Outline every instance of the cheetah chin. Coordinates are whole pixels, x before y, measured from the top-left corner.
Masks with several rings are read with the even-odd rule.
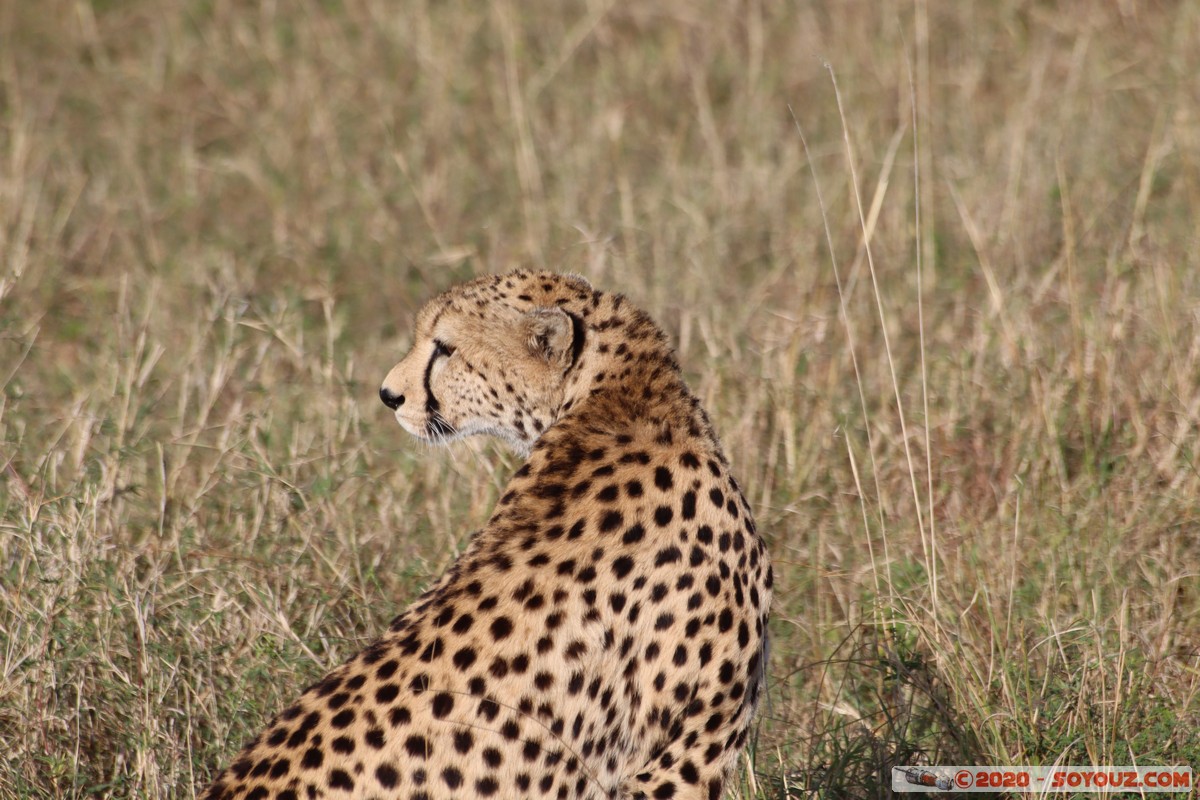
[[[202,795],[206,800],[297,800],[301,798],[558,798],[717,798],[744,745],[761,690],[772,572],[767,551],[705,411],[685,384],[667,338],[654,322],[620,295],[599,292],[578,276],[519,272],[473,280],[434,298],[417,315],[413,349],[386,376],[379,395],[406,431],[433,443],[480,433],[500,437],[528,460],[513,475],[491,517],[453,566],[371,645],[332,672],[274,718]]]

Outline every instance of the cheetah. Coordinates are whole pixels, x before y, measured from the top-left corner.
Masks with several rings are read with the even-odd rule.
[[[433,299],[417,315],[413,348],[386,376],[379,394],[403,428],[420,440],[435,444],[478,433],[499,437],[526,459],[507,484],[490,518],[447,571],[371,645],[314,685],[270,723],[202,795],[208,800],[296,800],[300,798],[558,798],[702,798],[716,800],[744,744],[763,684],[766,626],[773,579],[768,553],[706,413],[685,383],[662,329],[621,295],[596,291],[582,277],[522,271],[472,280]]]

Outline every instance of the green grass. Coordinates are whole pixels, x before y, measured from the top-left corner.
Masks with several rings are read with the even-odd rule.
[[[467,276],[522,266],[575,271],[646,306],[671,334],[690,380],[712,413],[777,562],[770,694],[733,797],[880,797],[891,763],[1200,764],[1200,241],[1195,219],[1200,203],[1200,12],[1189,3],[1037,4],[642,3],[206,2],[0,2],[0,798],[187,797],[298,690],[361,647],[454,559],[518,463],[482,441],[432,451],[408,439],[375,397],[380,379],[406,349],[413,313],[431,294]]]

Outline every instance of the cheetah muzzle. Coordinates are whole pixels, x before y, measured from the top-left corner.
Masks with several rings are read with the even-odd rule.
[[[685,384],[666,337],[653,321],[619,295],[597,292],[581,277],[518,272],[473,280],[436,297],[417,314],[413,350],[387,374],[379,395],[405,429],[422,440],[440,442],[478,433],[498,436],[527,458],[511,479],[491,517],[451,568],[366,649],[330,673],[274,719],[202,795],[209,800],[297,800],[301,798],[701,798],[716,800],[744,744],[760,692],[772,571],[763,541],[704,410]]]

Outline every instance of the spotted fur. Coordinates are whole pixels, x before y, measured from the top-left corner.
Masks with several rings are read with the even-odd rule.
[[[202,795],[208,800],[296,800],[300,798],[579,798],[716,798],[745,741],[760,690],[772,574],[767,552],[705,412],[685,385],[666,337],[650,318],[619,295],[601,293],[576,276],[519,272],[465,283],[432,300],[418,315],[413,349],[386,377],[380,395],[408,431],[432,442],[480,432],[500,436],[528,458],[511,479],[492,516],[449,570],[371,645],[325,677],[275,718]]]

